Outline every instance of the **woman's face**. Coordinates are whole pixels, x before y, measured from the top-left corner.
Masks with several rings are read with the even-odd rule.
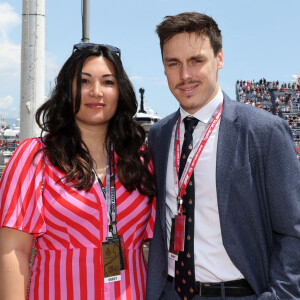
[[[83,66],[81,76],[82,76],[81,89],[81,102],[79,111],[75,116],[76,122],[79,128],[99,127],[108,126],[109,122],[116,112],[118,104],[119,93],[115,70],[113,64],[107,59],[102,56],[92,56],[87,58]],[[73,79],[72,90],[73,100],[75,102],[77,73],[76,73]]]

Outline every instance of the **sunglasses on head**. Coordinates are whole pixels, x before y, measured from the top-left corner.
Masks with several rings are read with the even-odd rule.
[[[76,51],[84,49],[88,47],[103,47],[108,49],[116,54],[121,58],[121,50],[118,48],[117,47],[105,44],[101,44],[87,43],[78,43],[80,44],[75,44],[73,47],[73,54]]]

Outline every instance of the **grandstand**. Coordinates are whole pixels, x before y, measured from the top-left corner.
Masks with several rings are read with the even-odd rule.
[[[299,154],[300,142],[300,74],[293,83],[280,83],[277,81],[268,81],[263,78],[257,82],[254,80],[251,81],[247,80],[237,80],[236,85],[236,97],[237,101],[243,102],[249,105],[252,105],[265,110],[286,120],[292,130],[294,139],[295,142],[299,160],[300,160]]]

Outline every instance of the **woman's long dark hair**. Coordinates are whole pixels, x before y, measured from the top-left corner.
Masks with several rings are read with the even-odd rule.
[[[79,112],[81,101],[81,76],[82,68],[86,59],[91,56],[102,56],[109,60],[113,65],[115,69],[119,92],[118,106],[115,114],[109,123],[106,139],[106,145],[108,145],[108,140],[113,144],[116,152],[119,157],[117,164],[117,174],[120,181],[128,191],[132,191],[136,188],[143,194],[151,198],[155,195],[153,177],[148,169],[149,155],[144,143],[145,139],[145,133],[143,129],[133,118],[137,110],[137,102],[134,90],[130,81],[123,67],[119,56],[105,47],[94,45],[80,50],[76,50],[65,63],[60,71],[56,80],[56,85],[49,100],[44,103],[36,112],[36,122],[42,130],[42,134],[47,133],[46,137],[42,139],[46,146],[45,151],[49,158],[51,163],[66,174],[62,179],[68,182],[72,182],[73,186],[80,190],[88,190],[92,187],[95,177],[93,170],[93,160],[85,144],[83,143],[80,130],[75,121],[75,115]],[[74,106],[72,95],[72,83],[74,76],[77,76],[77,87]]]

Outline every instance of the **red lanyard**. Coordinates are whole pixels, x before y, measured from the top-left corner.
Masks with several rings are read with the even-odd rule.
[[[202,140],[200,139],[191,152],[187,160],[186,164],[182,173],[180,182],[178,178],[179,174],[180,158],[180,122],[181,118],[179,118],[178,123],[177,129],[175,135],[175,173],[174,171],[175,179],[175,184],[176,192],[178,192],[179,212],[182,213],[182,197],[186,189],[188,183],[190,179],[195,168],[197,162],[211,134],[216,126],[218,122],[221,117],[223,108],[223,104],[220,104],[213,113],[204,130],[204,134]]]

